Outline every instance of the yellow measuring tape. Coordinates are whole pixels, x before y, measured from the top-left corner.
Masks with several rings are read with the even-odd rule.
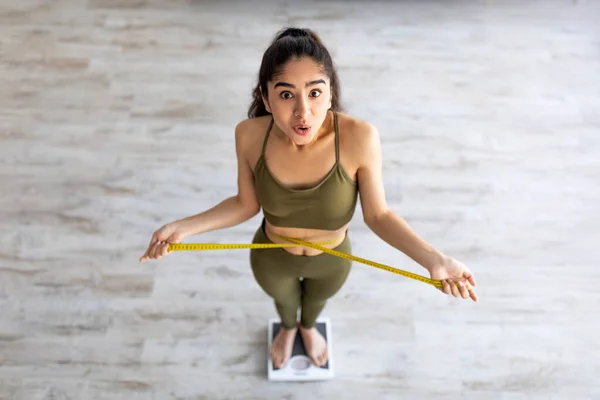
[[[437,288],[442,288],[442,282],[439,280],[434,280],[417,274],[402,270],[386,265],[327,248],[322,246],[335,241],[315,243],[308,242],[293,238],[282,236],[279,237],[291,243],[264,243],[242,244],[195,243],[177,244],[169,244],[168,251],[186,251],[209,250],[249,249],[260,249],[275,248],[304,246],[316,249],[335,256],[369,265],[378,268],[419,281],[432,285]]]

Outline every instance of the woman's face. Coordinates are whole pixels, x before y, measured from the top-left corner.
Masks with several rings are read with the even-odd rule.
[[[268,99],[263,97],[267,111],[271,112],[275,123],[284,134],[293,142],[298,145],[304,145],[309,143],[315,138],[327,115],[327,111],[331,106],[331,98],[330,81],[327,75],[322,72],[320,66],[310,58],[292,59],[284,67],[279,75],[275,76],[268,83]]]

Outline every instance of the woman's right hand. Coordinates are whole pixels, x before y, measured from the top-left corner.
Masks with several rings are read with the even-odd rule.
[[[165,225],[154,233],[145,254],[138,261],[143,262],[149,259],[159,259],[168,254],[168,247],[170,243],[181,243],[185,237],[179,228],[177,224],[174,223]]]

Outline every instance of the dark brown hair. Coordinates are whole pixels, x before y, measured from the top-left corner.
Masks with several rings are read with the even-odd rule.
[[[329,78],[332,92],[331,109],[335,111],[341,111],[339,78],[330,54],[317,34],[309,29],[289,27],[278,32],[274,39],[263,55],[258,77],[258,82],[253,92],[253,99],[248,111],[248,117],[253,118],[270,114],[265,107],[261,95],[261,86],[267,97],[267,82],[280,73],[285,64],[294,57],[310,57],[323,68],[324,72]]]

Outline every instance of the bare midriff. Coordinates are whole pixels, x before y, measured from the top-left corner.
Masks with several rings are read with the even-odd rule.
[[[265,234],[273,243],[289,243],[277,235],[298,239],[303,241],[316,243],[321,242],[331,242],[321,246],[330,249],[337,247],[344,241],[349,224],[346,224],[339,229],[334,231],[297,228],[279,227],[272,225],[267,221],[265,221]],[[302,256],[315,256],[323,253],[321,250],[299,246],[282,247],[291,254]]]

